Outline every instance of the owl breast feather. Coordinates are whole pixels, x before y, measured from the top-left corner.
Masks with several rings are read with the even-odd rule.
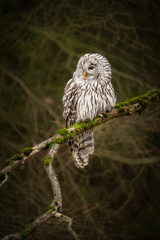
[[[77,94],[77,98],[76,115],[76,120],[77,122],[86,120],[87,119],[93,119],[98,113],[106,111],[111,109],[115,104],[114,99],[112,96],[112,90],[108,84],[104,85],[103,85],[96,81],[94,82],[92,81],[79,86]]]

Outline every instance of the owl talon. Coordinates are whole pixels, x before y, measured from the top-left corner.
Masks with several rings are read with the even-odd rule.
[[[99,118],[103,118],[103,114],[102,113],[98,113],[97,115]]]

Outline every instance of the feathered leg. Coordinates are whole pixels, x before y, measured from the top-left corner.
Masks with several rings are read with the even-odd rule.
[[[76,167],[80,168],[84,168],[87,164],[88,166],[89,158],[89,154],[92,154],[94,151],[94,142],[93,129],[90,129],[74,137],[73,139],[69,140],[69,143],[70,149],[74,158],[75,163]]]

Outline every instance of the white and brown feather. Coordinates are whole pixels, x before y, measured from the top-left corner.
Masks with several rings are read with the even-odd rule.
[[[84,121],[88,119],[92,119],[99,113],[105,111],[109,111],[115,106],[116,100],[115,93],[111,81],[111,66],[107,59],[99,54],[86,54],[79,59],[76,70],[73,75],[73,78],[69,80],[65,87],[64,92],[63,100],[64,110],[63,114],[66,120],[66,126],[67,128],[74,124],[74,123]],[[73,156],[75,161],[75,165],[80,168],[84,168],[88,164],[89,158],[89,154],[92,154],[94,151],[94,142],[93,131],[94,130],[90,129],[74,137],[73,139],[69,140],[69,145]],[[82,75],[85,71],[87,76]],[[93,69],[90,69],[92,65]]]

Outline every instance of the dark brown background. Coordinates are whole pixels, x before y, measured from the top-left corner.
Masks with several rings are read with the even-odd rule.
[[[160,39],[159,21],[160,2],[155,0],[115,1],[75,1],[71,0],[53,1],[40,1],[0,1],[0,27],[1,31],[0,44],[0,60],[1,64],[0,89],[0,118],[1,132],[0,151],[1,155],[0,166],[2,166],[5,159],[20,151],[27,146],[32,146],[54,135],[58,128],[64,127],[65,122],[62,116],[62,104],[63,88],[74,72],[78,60],[84,53],[97,52],[108,58],[112,66],[112,80],[119,102],[142,93],[147,90],[160,87],[159,73]],[[67,143],[61,148],[54,163],[62,189],[64,213],[73,217],[73,227],[83,239],[92,240],[108,239],[113,240],[133,240],[160,239],[160,190],[159,192],[160,178],[159,150],[160,144],[159,103],[145,110],[142,115],[138,115],[116,119],[95,129],[95,153],[90,158],[89,166],[82,171],[75,168]],[[35,217],[46,211],[52,199],[51,187],[44,169],[42,156],[38,156],[29,160],[23,170],[17,169],[8,182],[0,191],[0,237],[19,231]],[[37,230],[29,239],[73,239],[65,230],[65,227],[52,219]]]

